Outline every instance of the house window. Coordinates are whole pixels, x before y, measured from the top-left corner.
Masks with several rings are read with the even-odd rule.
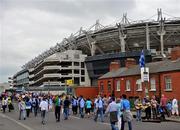
[[[100,84],[100,92],[103,92],[104,90],[104,85],[102,81]]]
[[[130,85],[130,80],[126,80],[126,91],[130,91],[131,90]]]
[[[155,91],[156,89],[156,83],[155,78],[151,78],[150,81],[151,91]]]
[[[117,80],[116,85],[116,91],[120,91],[120,80]]]
[[[141,79],[139,79],[136,81],[137,91],[142,91],[142,86]]]
[[[172,90],[172,84],[171,77],[167,76],[165,78],[165,90]]]
[[[108,92],[111,92],[111,81],[108,81]]]

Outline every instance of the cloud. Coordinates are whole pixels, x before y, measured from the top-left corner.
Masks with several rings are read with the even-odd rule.
[[[70,34],[78,31],[80,27],[87,28],[94,24],[97,19],[100,19],[100,22],[104,25],[113,24],[111,23],[119,22],[121,18],[123,13],[127,12],[130,19],[137,20],[144,19],[156,14],[156,9],[161,7],[167,12],[175,16],[179,16],[180,8],[179,10],[180,1],[176,0],[134,0],[0,0],[0,66],[0,82],[7,81],[7,77],[11,76],[21,69],[20,67],[35,57],[56,44],[58,42],[62,41],[63,38],[70,36]]]

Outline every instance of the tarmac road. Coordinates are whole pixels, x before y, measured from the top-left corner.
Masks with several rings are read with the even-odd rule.
[[[70,120],[63,120],[62,118],[60,122],[56,122],[55,119],[54,114],[53,112],[49,112],[48,115],[47,123],[46,125],[42,125],[41,122],[40,113],[36,118],[31,112],[30,118],[27,118],[27,120],[18,120],[18,111],[14,111],[10,113],[8,112],[4,114],[2,113],[0,113],[0,130],[111,130],[110,124],[109,123],[107,118],[105,122],[105,123],[98,122],[94,122],[92,118],[87,118],[81,119],[77,116],[72,116],[68,119]],[[132,124],[133,124],[133,130],[180,130],[180,123],[172,122],[163,122],[159,123],[145,122],[137,122],[134,120]],[[127,123],[126,125],[126,129],[124,130],[128,130],[127,127]]]

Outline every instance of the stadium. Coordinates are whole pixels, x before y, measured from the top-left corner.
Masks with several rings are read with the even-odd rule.
[[[99,20],[95,21],[97,22],[89,28],[85,30],[81,27],[79,31],[75,33],[70,35],[68,38],[64,38],[62,41],[36,57],[21,67],[24,69],[30,69],[35,67],[41,63],[44,59],[58,52],[63,52],[69,50],[81,50],[83,54],[85,54],[88,56],[85,61],[90,79],[91,79],[91,85],[96,87],[97,83],[97,78],[103,74],[107,73],[109,70],[109,65],[111,61],[117,60],[121,60],[121,66],[124,66],[124,60],[128,58],[132,58],[136,59],[137,64],[140,54],[141,50],[145,50],[146,62],[150,62],[154,60],[161,60],[164,58],[168,58],[172,48],[180,45],[180,18],[169,15],[172,18],[166,18],[162,16],[168,14],[163,13],[161,9],[157,9],[156,20],[151,19],[136,21],[131,21],[127,18],[127,14],[123,14],[123,16],[120,22],[113,24],[115,25],[104,26],[100,24]]]

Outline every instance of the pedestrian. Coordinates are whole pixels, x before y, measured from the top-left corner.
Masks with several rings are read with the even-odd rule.
[[[162,94],[161,101],[160,100],[160,105],[162,109],[167,115],[169,118],[170,115],[168,111],[166,106],[167,102],[167,99],[164,94]]]
[[[73,96],[72,101],[72,110],[74,115],[76,115],[77,114],[78,102],[75,96]]]
[[[34,113],[35,118],[36,117],[38,112],[39,106],[39,100],[37,95],[35,98]]]
[[[135,101],[134,103],[136,111],[136,121],[141,121],[142,107],[142,102],[139,96]]]
[[[143,101],[143,103],[145,111],[145,118],[146,120],[150,120],[151,118],[151,102],[149,98],[149,96],[146,96]]]
[[[23,119],[26,120],[26,106],[24,101],[22,101],[24,100],[20,98],[19,101],[18,105],[19,111],[19,119],[20,121],[23,115]]]
[[[92,107],[92,103],[90,99],[88,98],[86,102],[86,106],[88,118],[90,117],[90,112]]]
[[[104,103],[100,95],[99,94],[98,99],[96,103],[97,103],[96,106],[96,112],[94,120],[96,122],[99,114],[100,114],[101,122],[104,122],[104,116],[103,111],[104,107],[103,109],[104,104],[103,106]]]
[[[172,101],[169,100],[166,105],[166,108],[169,114],[169,116],[171,116],[172,110]]]
[[[55,107],[55,114],[56,122],[59,122],[60,120],[61,104],[62,104],[61,101],[60,96],[56,96],[55,99],[55,105],[54,103]]]
[[[14,108],[12,104],[12,101],[10,95],[7,99],[7,101],[9,112],[12,112],[10,111],[14,109]]]
[[[122,108],[123,114],[122,119],[121,130],[124,130],[125,122],[129,123],[128,124],[128,126],[129,130],[132,130],[132,122],[131,124],[132,118],[133,120],[132,114],[130,110],[130,103],[125,94],[123,94],[122,97]]]
[[[29,118],[31,107],[31,103],[29,98],[26,98],[26,103],[25,101],[26,107],[27,118],[28,116]]]
[[[64,120],[68,120],[69,114],[69,107],[71,103],[67,95],[66,97],[63,104],[64,106]]]
[[[81,94],[79,102],[80,116],[82,118],[84,118],[84,111],[85,105],[85,101],[82,95]]]
[[[103,102],[103,113],[104,115],[107,108],[108,104],[108,99],[106,95],[104,95],[103,100],[104,104]]]
[[[115,125],[117,121],[118,123],[118,107],[115,101],[115,99],[116,98],[112,97],[112,101],[108,106],[106,110],[105,114],[110,113],[110,117],[111,129],[114,130],[118,130],[118,129]]]
[[[153,119],[157,119],[157,107],[158,103],[155,96],[152,96],[151,102],[151,106],[153,115]]]
[[[180,116],[179,115],[178,106],[178,102],[176,98],[173,98],[172,103],[172,115]]]
[[[41,101],[39,106],[41,111],[41,115],[42,121],[40,122],[44,125],[45,125],[45,121],[48,110],[48,102],[47,102],[45,97],[43,97],[42,101]]]
[[[3,113],[5,113],[6,112],[7,102],[5,95],[2,99],[2,103]]]
[[[118,111],[117,116],[118,114],[118,126],[119,130],[121,130],[122,116],[122,110],[121,112],[122,106],[122,102],[120,98],[118,98],[117,101],[117,105]]]

